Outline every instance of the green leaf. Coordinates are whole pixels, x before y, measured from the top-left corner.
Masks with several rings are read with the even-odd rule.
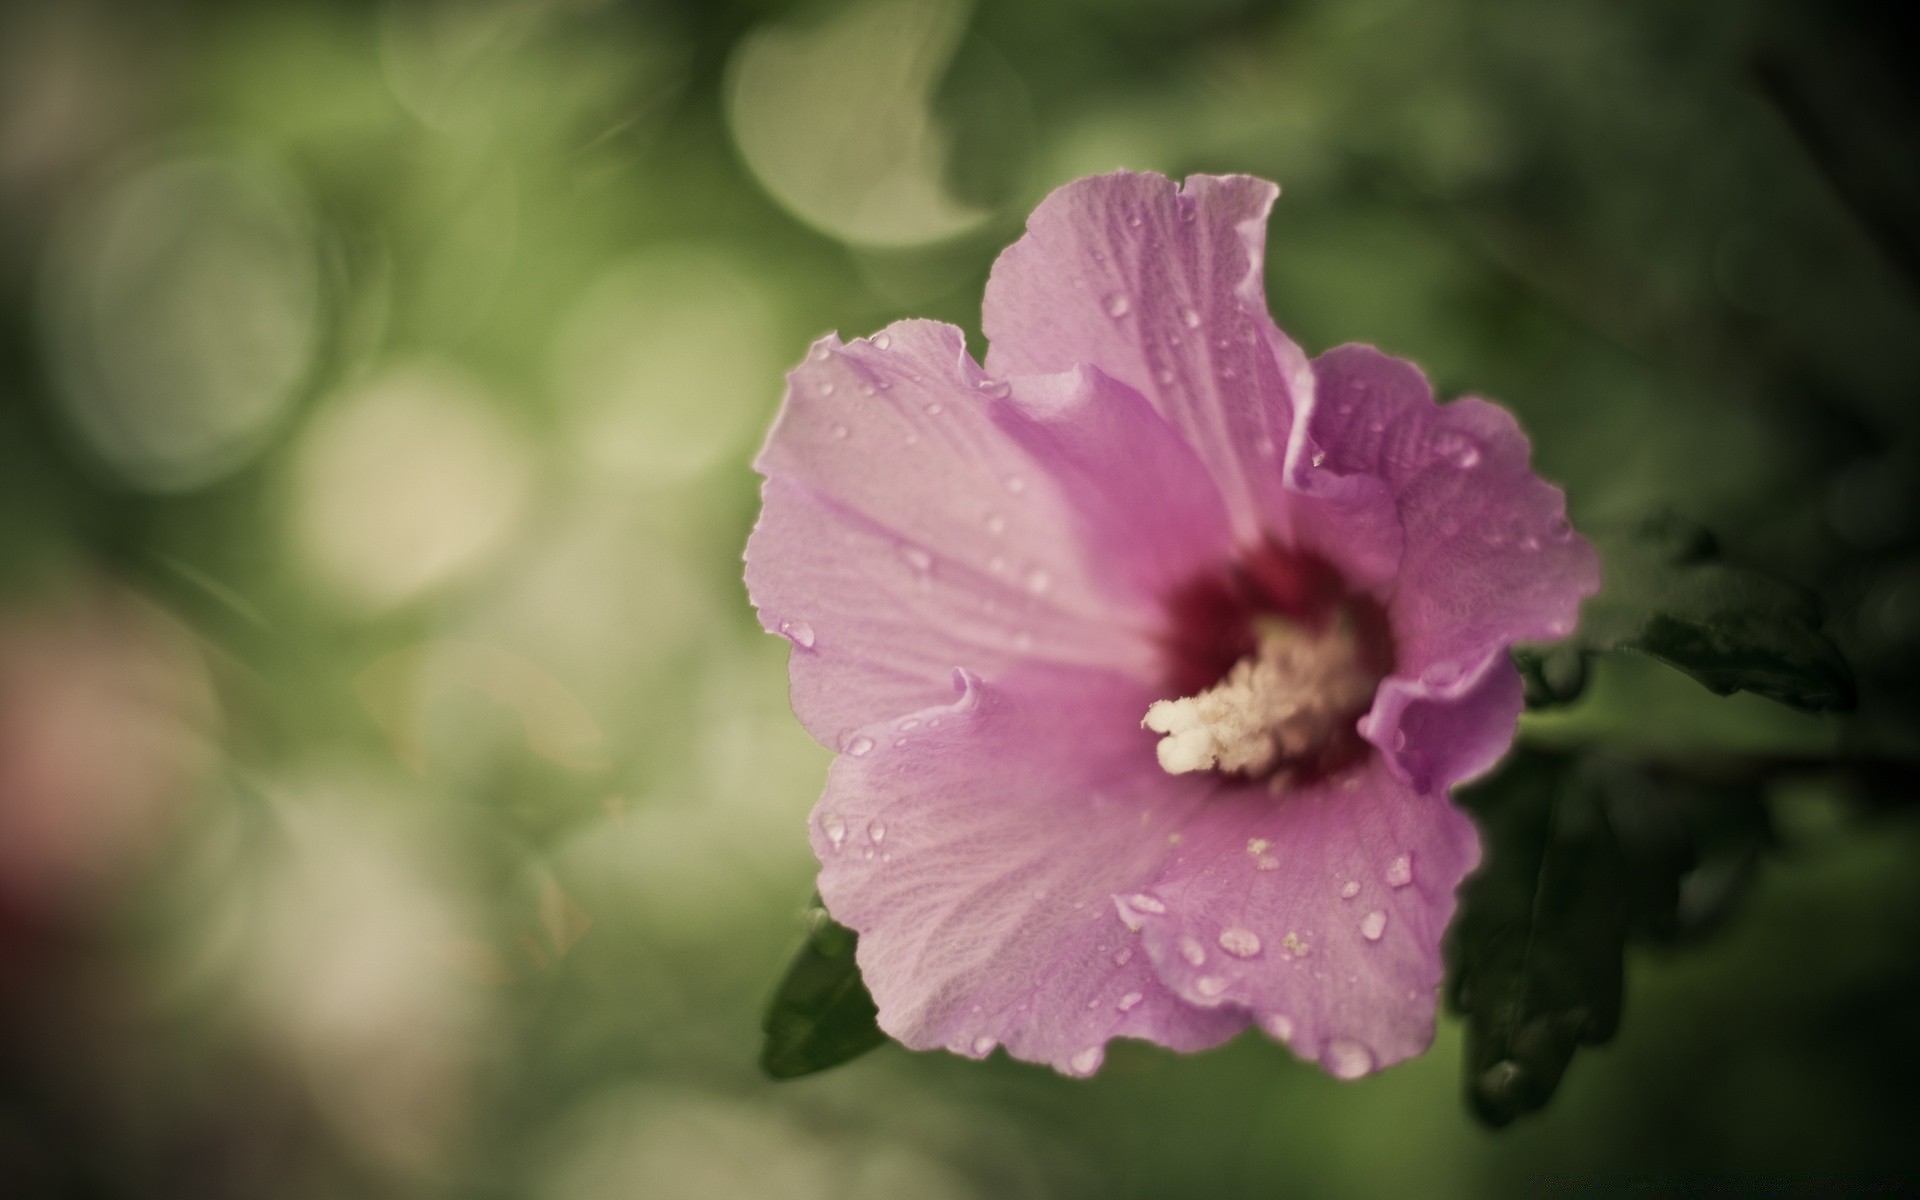
[[[1626,948],[1634,941],[1668,942],[1698,935],[1718,924],[1743,893],[1768,832],[1764,806],[1753,783],[1682,778],[1650,767],[1602,757],[1523,750],[1494,778],[1460,794],[1459,801],[1481,820],[1487,860],[1461,891],[1461,909],[1449,935],[1450,1003],[1467,1021],[1466,1089],[1471,1105],[1484,1121],[1497,1127],[1546,1105],[1580,1046],[1604,1043],[1618,1030],[1622,1012]]]
[[[1602,591],[1584,606],[1580,628],[1570,640],[1552,645],[1520,647],[1515,652],[1532,708],[1564,703],[1578,696],[1585,679],[1585,658],[1596,653],[1633,650],[1677,667],[1719,695],[1749,691],[1807,711],[1838,711],[1853,708],[1856,695],[1851,671],[1836,646],[1821,632],[1819,607],[1807,592],[1768,575],[1722,562],[1710,533],[1667,515],[1647,522],[1627,534],[1595,537],[1604,562]]]
[[[797,1078],[848,1062],[887,1041],[877,1024],[877,1009],[862,981],[855,961],[856,933],[831,920],[817,900],[809,913],[810,931],[771,1000],[763,1021],[765,1040],[760,1059],[761,1070],[774,1079]]]

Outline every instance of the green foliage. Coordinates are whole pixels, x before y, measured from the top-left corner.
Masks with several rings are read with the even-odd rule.
[[[1461,908],[1448,942],[1450,1003],[1467,1021],[1466,1085],[1469,1101],[1482,1120],[1497,1127],[1546,1105],[1578,1049],[1611,1040],[1621,1022],[1627,948],[1636,941],[1671,942],[1703,931],[1720,921],[1744,889],[1768,835],[1767,813],[1753,783],[1684,777],[1669,770],[1593,754],[1581,755],[1528,750],[1518,753],[1497,776],[1457,797],[1482,821],[1486,864],[1462,889]]]
[[[855,960],[857,934],[833,921],[818,904],[809,911],[810,930],[768,1006],[763,1023],[765,1038],[760,1059],[761,1070],[774,1079],[792,1079],[828,1069],[863,1055],[887,1040],[876,1022],[877,1010],[861,979]]]
[[[1809,594],[1767,574],[1722,562],[1710,533],[1667,515],[1647,521],[1626,534],[1594,537],[1603,555],[1603,590],[1585,605],[1579,630],[1567,642],[1515,651],[1533,708],[1576,699],[1585,683],[1587,656],[1623,650],[1642,653],[1677,667],[1720,696],[1746,690],[1798,708],[1813,711],[1845,711],[1856,704],[1852,670],[1833,642],[1822,632],[1820,607]]]

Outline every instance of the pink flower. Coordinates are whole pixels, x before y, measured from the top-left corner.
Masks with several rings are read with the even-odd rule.
[[[1511,743],[1523,699],[1509,644],[1566,635],[1598,578],[1596,555],[1565,521],[1563,495],[1530,472],[1527,441],[1505,410],[1475,398],[1438,406],[1417,369],[1364,345],[1341,346],[1310,362],[1267,315],[1261,280],[1265,221],[1278,188],[1257,178],[1118,174],[1077,181],[1050,195],[995,266],[985,295],[986,368],[972,361],[956,328],[912,320],[849,344],[825,337],[797,370],[762,456],[764,508],[747,550],[747,584],[764,626],[790,639],[793,708],[812,735],[840,751],[811,824],[822,898],[859,936],[858,961],[886,1032],[906,1045],[982,1057],[994,1048],[1080,1076],[1095,1071],[1116,1035],[1195,1051],[1254,1024],[1344,1079],[1419,1053],[1432,1039],[1443,933],[1479,843],[1447,789],[1491,767]]]

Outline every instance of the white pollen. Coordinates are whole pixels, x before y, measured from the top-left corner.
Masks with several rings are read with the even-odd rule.
[[[1284,759],[1297,758],[1323,746],[1368,705],[1379,680],[1365,667],[1359,639],[1350,621],[1334,621],[1322,632],[1276,619],[1260,623],[1256,653],[1236,662],[1219,683],[1197,695],[1153,702],[1141,724],[1162,737],[1156,748],[1157,761],[1171,775],[1211,769],[1256,776],[1265,774]]]

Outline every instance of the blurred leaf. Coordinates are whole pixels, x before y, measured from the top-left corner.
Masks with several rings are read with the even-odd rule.
[[[1579,630],[1564,643],[1515,649],[1531,708],[1565,703],[1577,697],[1585,684],[1585,659],[1595,653],[1629,650],[1643,653],[1680,669],[1720,696],[1746,690],[1806,711],[1851,710],[1856,699],[1852,672],[1837,648],[1821,631],[1819,609],[1810,594],[1766,574],[1721,562],[1712,535],[1675,517],[1664,516],[1646,522],[1628,534],[1596,537],[1604,562],[1602,591],[1585,605]]]
[[[817,905],[810,913],[812,929],[775,993],[762,1024],[766,1037],[759,1062],[764,1072],[776,1080],[797,1078],[848,1062],[887,1041],[877,1024],[877,1010],[860,977],[855,958],[857,934],[834,921]]]
[[[1579,1046],[1603,1044],[1617,1031],[1622,1013],[1625,949],[1631,940],[1673,941],[1709,930],[1743,894],[1768,832],[1765,810],[1754,785],[1683,779],[1614,759],[1527,750],[1516,755],[1499,775],[1458,797],[1481,820],[1488,860],[1462,890],[1461,910],[1449,937],[1450,1004],[1467,1019],[1466,1083],[1469,1102],[1484,1122],[1499,1127],[1548,1103]]]

